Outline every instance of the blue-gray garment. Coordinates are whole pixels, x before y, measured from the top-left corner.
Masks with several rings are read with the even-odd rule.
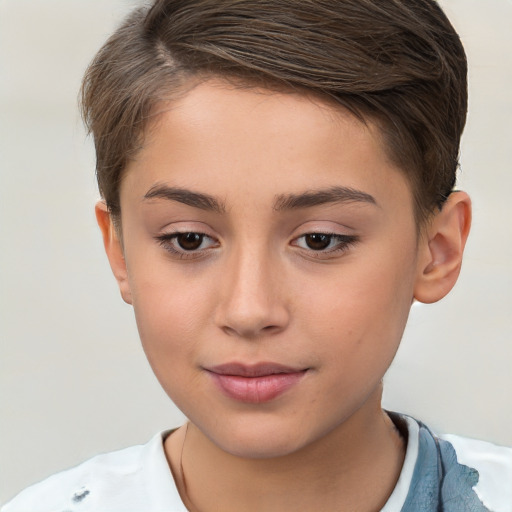
[[[473,488],[478,483],[479,475],[477,470],[458,463],[455,450],[450,442],[435,437],[423,423],[419,422],[419,437],[418,458],[414,470],[411,485],[404,505],[401,512],[490,512],[479,499]]]

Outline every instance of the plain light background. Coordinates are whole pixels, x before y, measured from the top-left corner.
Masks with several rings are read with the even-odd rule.
[[[0,491],[1,503],[27,485],[100,452],[144,442],[160,429],[179,425],[183,419],[156,382],[140,347],[131,308],[121,301],[105,256],[92,210],[98,195],[95,187],[93,146],[85,136],[75,104],[83,70],[101,44],[128,11],[140,2],[123,0],[0,0]],[[441,2],[463,39],[470,63],[470,112],[462,148],[462,173],[459,183],[474,199],[474,224],[460,281],[450,296],[434,306],[414,305],[402,347],[386,378],[385,406],[391,409],[411,413],[440,431],[451,432],[512,445],[512,209],[511,196],[512,104],[512,2],[508,0],[445,0]]]

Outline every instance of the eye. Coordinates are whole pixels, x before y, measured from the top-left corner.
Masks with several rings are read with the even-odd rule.
[[[176,254],[181,257],[195,257],[199,256],[204,252],[216,246],[219,243],[211,237],[203,233],[195,232],[176,232],[158,236],[156,239],[167,251],[173,254]]]
[[[327,234],[317,233],[313,233],[304,235],[304,242],[307,247],[314,250],[324,250],[328,248],[331,244],[333,240],[333,236]]]
[[[204,234],[189,232],[191,233],[183,233],[177,234],[174,238],[176,242],[180,248],[186,251],[193,251],[199,249],[203,243],[205,236]]]
[[[347,235],[327,233],[307,233],[297,238],[293,241],[293,245],[306,250],[321,253],[335,253],[345,251],[349,246],[357,241],[357,237],[353,235]]]

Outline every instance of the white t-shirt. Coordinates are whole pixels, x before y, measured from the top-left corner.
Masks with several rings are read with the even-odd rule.
[[[395,489],[381,512],[512,512],[512,448],[497,447],[493,444],[450,435],[436,437],[425,425],[409,417],[393,415],[395,423],[400,417],[407,429],[408,437],[405,461]],[[2,508],[1,512],[187,512],[178,492],[164,452],[163,441],[169,432],[165,431],[156,435],[148,443],[97,456],[72,469],[56,474],[37,484],[27,488]]]

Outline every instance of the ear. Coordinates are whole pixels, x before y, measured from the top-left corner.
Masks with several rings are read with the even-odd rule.
[[[96,218],[102,234],[105,250],[110,263],[111,268],[116,279],[123,299],[127,304],[132,304],[131,290],[129,284],[126,263],[124,256],[122,244],[120,240],[109,211],[104,201],[99,201],[95,208]]]
[[[436,214],[422,236],[418,256],[418,273],[415,285],[414,294],[415,299],[424,303],[433,303],[443,298],[454,287],[460,272],[464,248],[469,233],[471,222],[471,202],[469,196],[464,192],[457,191],[452,193],[442,208],[440,212]]]

